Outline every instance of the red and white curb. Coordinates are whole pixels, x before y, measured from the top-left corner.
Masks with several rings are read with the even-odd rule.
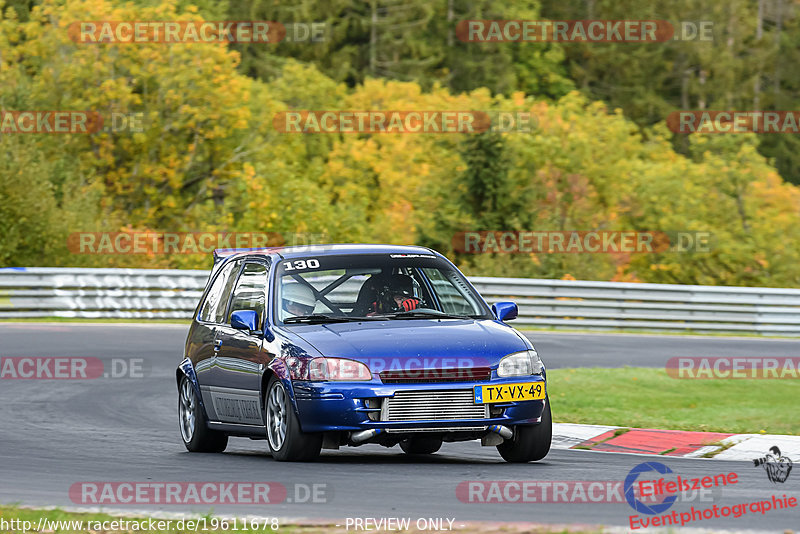
[[[615,426],[573,424],[568,423],[553,423],[552,449],[586,449],[595,451],[640,454],[692,458],[709,458],[724,460],[743,460],[748,461],[762,457],[774,446],[778,447],[784,456],[800,460],[800,436],[757,434],[738,434],[631,428]]]

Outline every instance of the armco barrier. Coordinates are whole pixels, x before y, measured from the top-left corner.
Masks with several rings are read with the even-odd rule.
[[[604,330],[630,329],[634,330],[685,331],[800,336],[800,289],[699,286],[476,277],[470,279],[489,303],[509,299],[519,304],[520,314],[514,323],[516,327]],[[130,269],[33,268],[0,268],[0,318],[51,317],[116,318],[169,318],[188,319],[195,308],[208,276],[208,271]]]
[[[521,312],[515,326],[570,328],[609,330],[619,329],[737,333],[800,336],[800,289],[794,289],[604,282],[475,277],[470,280],[488,301],[515,300]]]
[[[208,271],[197,270],[114,269],[64,268],[0,268],[0,318],[63,317],[96,318],[133,318],[184,319],[189,318],[196,307],[208,277]]]

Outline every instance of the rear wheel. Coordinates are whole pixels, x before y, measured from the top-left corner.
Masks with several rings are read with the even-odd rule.
[[[443,442],[442,439],[434,436],[416,436],[400,442],[400,446],[403,451],[408,454],[415,455],[433,454],[441,448]]]
[[[221,452],[225,450],[228,440],[228,436],[221,432],[209,429],[204,411],[198,400],[193,384],[185,375],[181,380],[179,391],[178,411],[181,434],[185,447],[192,452]]]
[[[265,408],[265,418],[268,442],[273,458],[278,461],[313,461],[320,455],[323,437],[321,433],[305,433],[301,431],[299,421],[295,413],[290,399],[281,381],[275,377],[271,377],[268,387]]]
[[[522,425],[514,427],[514,436],[496,447],[500,454],[507,462],[516,463],[523,463],[540,460],[546,456],[550,450],[552,435],[552,424],[549,398],[545,397],[545,406],[540,423],[536,425]]]

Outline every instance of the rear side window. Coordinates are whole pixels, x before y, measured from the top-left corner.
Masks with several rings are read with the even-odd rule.
[[[245,310],[253,310],[257,312],[259,319],[258,327],[262,327],[265,313],[266,291],[267,277],[268,271],[267,267],[261,263],[246,263],[237,283],[234,293],[230,311],[226,322],[229,323],[231,315],[234,311]]]
[[[225,315],[225,311],[232,287],[242,261],[236,261],[224,267],[215,279],[201,307],[198,318],[202,321],[207,322],[222,322]]]

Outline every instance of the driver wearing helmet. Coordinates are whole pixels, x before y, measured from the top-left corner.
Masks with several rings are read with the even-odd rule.
[[[420,298],[415,296],[414,285],[414,281],[410,276],[399,274],[395,274],[387,277],[384,283],[377,288],[377,298],[373,305],[374,312],[367,315],[393,313],[407,311],[411,311],[418,308],[420,304]]]
[[[311,315],[315,309],[316,299],[311,288],[303,284],[295,282],[283,285],[282,308],[284,312],[284,317],[295,316],[302,316]]]

